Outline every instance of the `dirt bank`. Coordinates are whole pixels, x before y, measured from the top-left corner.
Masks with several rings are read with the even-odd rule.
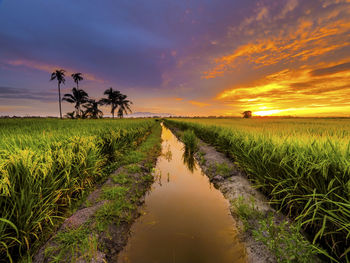
[[[239,198],[243,197],[247,200],[254,200],[255,207],[261,212],[265,214],[269,212],[276,213],[268,204],[268,203],[264,196],[255,189],[252,186],[244,174],[244,172],[240,170],[238,166],[234,164],[223,154],[216,151],[214,147],[208,145],[201,141],[199,144],[199,150],[195,155],[195,157],[204,172],[209,178],[216,188],[222,192],[226,199],[232,203]],[[275,256],[271,254],[265,245],[260,242],[255,241],[250,232],[245,231],[240,234],[245,245],[248,257],[248,262],[252,262],[256,263],[261,262],[276,262]],[[237,218],[234,206],[230,206],[231,213],[235,218],[239,229],[244,229],[242,222],[237,221]],[[226,171],[219,167],[229,167]]]

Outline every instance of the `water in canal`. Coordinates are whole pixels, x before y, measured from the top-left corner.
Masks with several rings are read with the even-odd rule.
[[[162,127],[162,154],[157,161],[156,170],[156,180],[146,198],[141,217],[132,226],[131,233],[128,244],[119,255],[118,262],[127,263],[211,263],[215,262],[226,263],[246,262],[245,254],[243,245],[239,242],[233,220],[230,214],[228,202],[219,191],[214,188],[195,162],[193,169],[188,163],[188,158],[184,158],[184,145],[172,133],[169,129]]]

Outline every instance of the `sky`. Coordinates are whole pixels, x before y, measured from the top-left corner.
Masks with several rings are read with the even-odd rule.
[[[174,115],[203,116],[211,115],[238,116],[244,111],[251,110],[253,115],[330,116],[350,116],[350,0],[244,0],[132,0],[0,0],[0,115],[20,115],[58,116],[58,101],[57,82],[49,82],[51,71],[62,68],[67,71],[67,81],[62,87],[62,93],[69,93],[75,85],[69,74],[81,72],[84,78],[80,85],[93,98],[100,99],[107,88],[112,87],[127,95],[133,103],[132,111],[139,112],[169,113]],[[63,112],[73,111],[73,105],[63,101]],[[104,108],[105,115],[109,116],[109,108]]]

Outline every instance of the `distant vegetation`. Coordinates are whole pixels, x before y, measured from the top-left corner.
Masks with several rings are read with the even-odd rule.
[[[299,225],[304,229],[314,244],[318,243],[328,250],[330,256],[341,262],[350,262],[350,123],[349,119],[252,119],[245,121],[238,119],[189,119],[167,120],[167,122],[183,130],[191,129],[201,139],[211,144],[240,164],[246,171],[250,180],[263,192],[269,197],[272,204],[286,213]]]
[[[85,91],[74,87],[72,90],[72,94],[64,94],[64,96],[62,100],[71,103],[75,104],[75,112],[69,113],[69,116],[75,118],[73,117],[79,118],[83,117],[84,113],[81,108],[81,106],[88,102],[89,98],[87,93]]]
[[[59,101],[59,107],[60,117],[62,120],[62,113],[61,102],[62,100],[74,104],[75,111],[69,112],[64,116],[71,119],[82,118],[93,118],[95,119],[103,117],[103,113],[98,106],[105,105],[111,106],[111,112],[113,119],[116,111],[119,118],[123,118],[124,114],[132,113],[130,105],[134,103],[127,99],[127,95],[122,94],[120,91],[109,88],[104,93],[107,97],[99,100],[91,99],[88,94],[84,90],[79,88],[79,83],[84,79],[81,73],[76,73],[70,74],[77,86],[72,88],[72,93],[68,93],[64,95],[63,99],[61,99],[61,84],[65,84],[65,70],[61,69],[54,71],[51,75],[50,81],[57,80],[58,85]]]
[[[252,112],[250,111],[245,111],[241,114],[243,114],[243,118],[251,118],[252,116]]]
[[[111,112],[113,119],[116,109],[118,112],[118,117],[122,118],[124,113],[128,114],[128,111],[131,112],[130,105],[132,102],[128,100],[127,101],[127,96],[122,94],[117,90],[113,90],[112,88],[108,88],[104,93],[107,97],[108,98],[104,98],[99,101],[103,104],[111,106]]]

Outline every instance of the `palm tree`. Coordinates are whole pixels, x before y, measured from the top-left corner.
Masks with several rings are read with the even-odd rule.
[[[86,111],[84,112],[85,116],[89,116],[94,119],[101,118],[103,117],[103,112],[97,108],[99,107],[97,106],[104,104],[100,101],[97,101],[93,99],[89,99],[87,104],[82,107],[86,108]]]
[[[58,83],[59,102],[59,104],[60,118],[62,119],[61,101],[61,94],[60,87],[61,83],[65,84],[65,70],[61,69],[56,69],[51,75],[50,81],[57,79]]]
[[[76,84],[77,84],[77,89],[79,89],[79,82],[83,80],[82,73],[75,73],[71,74],[71,76]]]
[[[72,87],[72,94],[64,94],[64,96],[62,100],[66,101],[70,103],[75,103],[76,116],[78,119],[81,115],[81,105],[87,102],[88,102],[88,95],[84,90],[80,89],[78,89],[74,87],[73,89]]]
[[[75,112],[74,111],[72,112],[68,112],[65,117],[72,119],[75,119]]]
[[[118,113],[118,117],[122,118],[124,114],[128,114],[128,112],[132,112],[130,108],[130,104],[134,104],[129,100],[127,100],[127,95],[122,94],[119,96],[118,107],[119,105]]]
[[[105,105],[111,105],[111,110],[112,116],[114,119],[114,113],[117,108],[119,104],[119,100],[121,93],[117,90],[113,90],[113,88],[108,88],[104,93],[104,95],[107,95],[107,98],[105,98],[101,99],[101,103]]]

